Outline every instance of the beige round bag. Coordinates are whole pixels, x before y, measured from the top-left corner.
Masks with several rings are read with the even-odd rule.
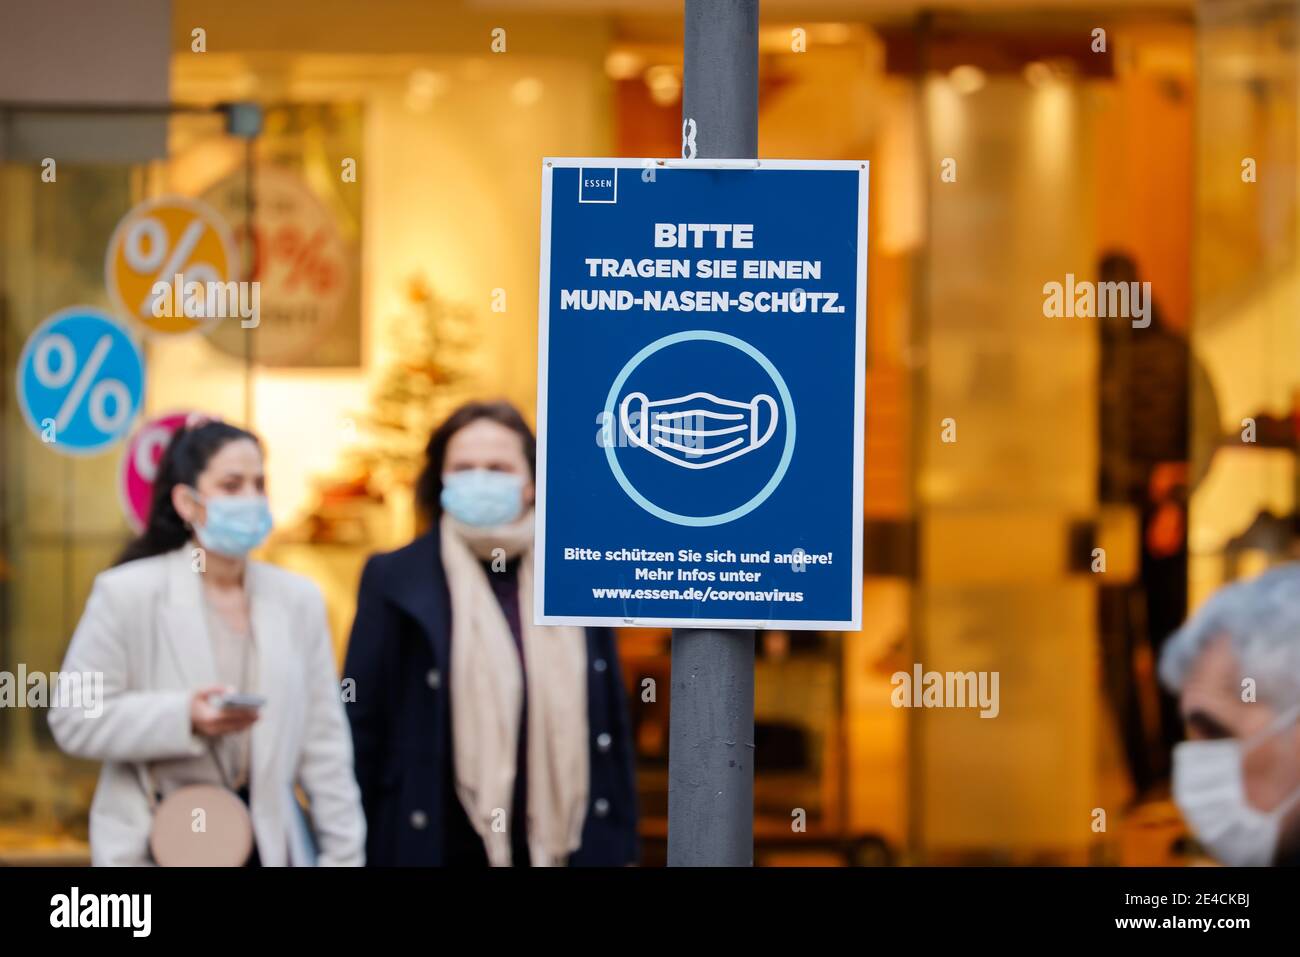
[[[154,861],[164,867],[183,866],[240,867],[248,860],[253,846],[254,835],[248,808],[237,795],[225,787],[209,784],[196,784],[180,787],[155,806],[149,843]]]

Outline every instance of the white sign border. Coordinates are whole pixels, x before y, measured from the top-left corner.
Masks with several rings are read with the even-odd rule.
[[[862,567],[866,309],[869,184],[869,164],[866,160],[699,159],[695,160],[665,159],[544,157],[542,161],[542,182],[539,271],[537,440],[535,487],[536,542],[534,552],[533,621],[538,626],[558,625],[706,629],[767,629],[857,632],[862,628]],[[853,590],[851,619],[822,621],[773,619],[767,620],[544,615],[546,519],[547,404],[549,359],[549,316],[553,170],[586,167],[664,170],[768,169],[773,170],[858,170],[859,176],[857,231],[859,242],[856,299],[853,518]]]

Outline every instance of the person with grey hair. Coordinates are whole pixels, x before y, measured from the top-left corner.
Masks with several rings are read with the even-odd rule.
[[[1165,644],[1159,666],[1161,680],[1177,697],[1188,739],[1173,747],[1173,798],[1199,841],[1221,862],[1235,866],[1300,865],[1300,563],[1285,564],[1247,581],[1230,584],[1213,595]]]

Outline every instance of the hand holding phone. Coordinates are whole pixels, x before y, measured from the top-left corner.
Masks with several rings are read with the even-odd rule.
[[[257,695],[241,694],[226,686],[212,686],[198,689],[192,695],[190,709],[191,726],[195,734],[213,737],[244,731],[258,720],[260,707],[265,704],[265,699]]]

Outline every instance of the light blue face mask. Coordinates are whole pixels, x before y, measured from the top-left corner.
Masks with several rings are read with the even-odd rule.
[[[468,525],[479,527],[488,527],[505,524],[519,517],[523,510],[523,478],[513,473],[479,469],[449,473],[443,477],[443,487],[440,498],[442,507],[456,519]]]
[[[264,541],[274,525],[266,496],[212,496],[205,499],[193,492],[195,500],[206,508],[206,520],[204,526],[195,526],[195,533],[203,548],[231,557],[242,558]]]

